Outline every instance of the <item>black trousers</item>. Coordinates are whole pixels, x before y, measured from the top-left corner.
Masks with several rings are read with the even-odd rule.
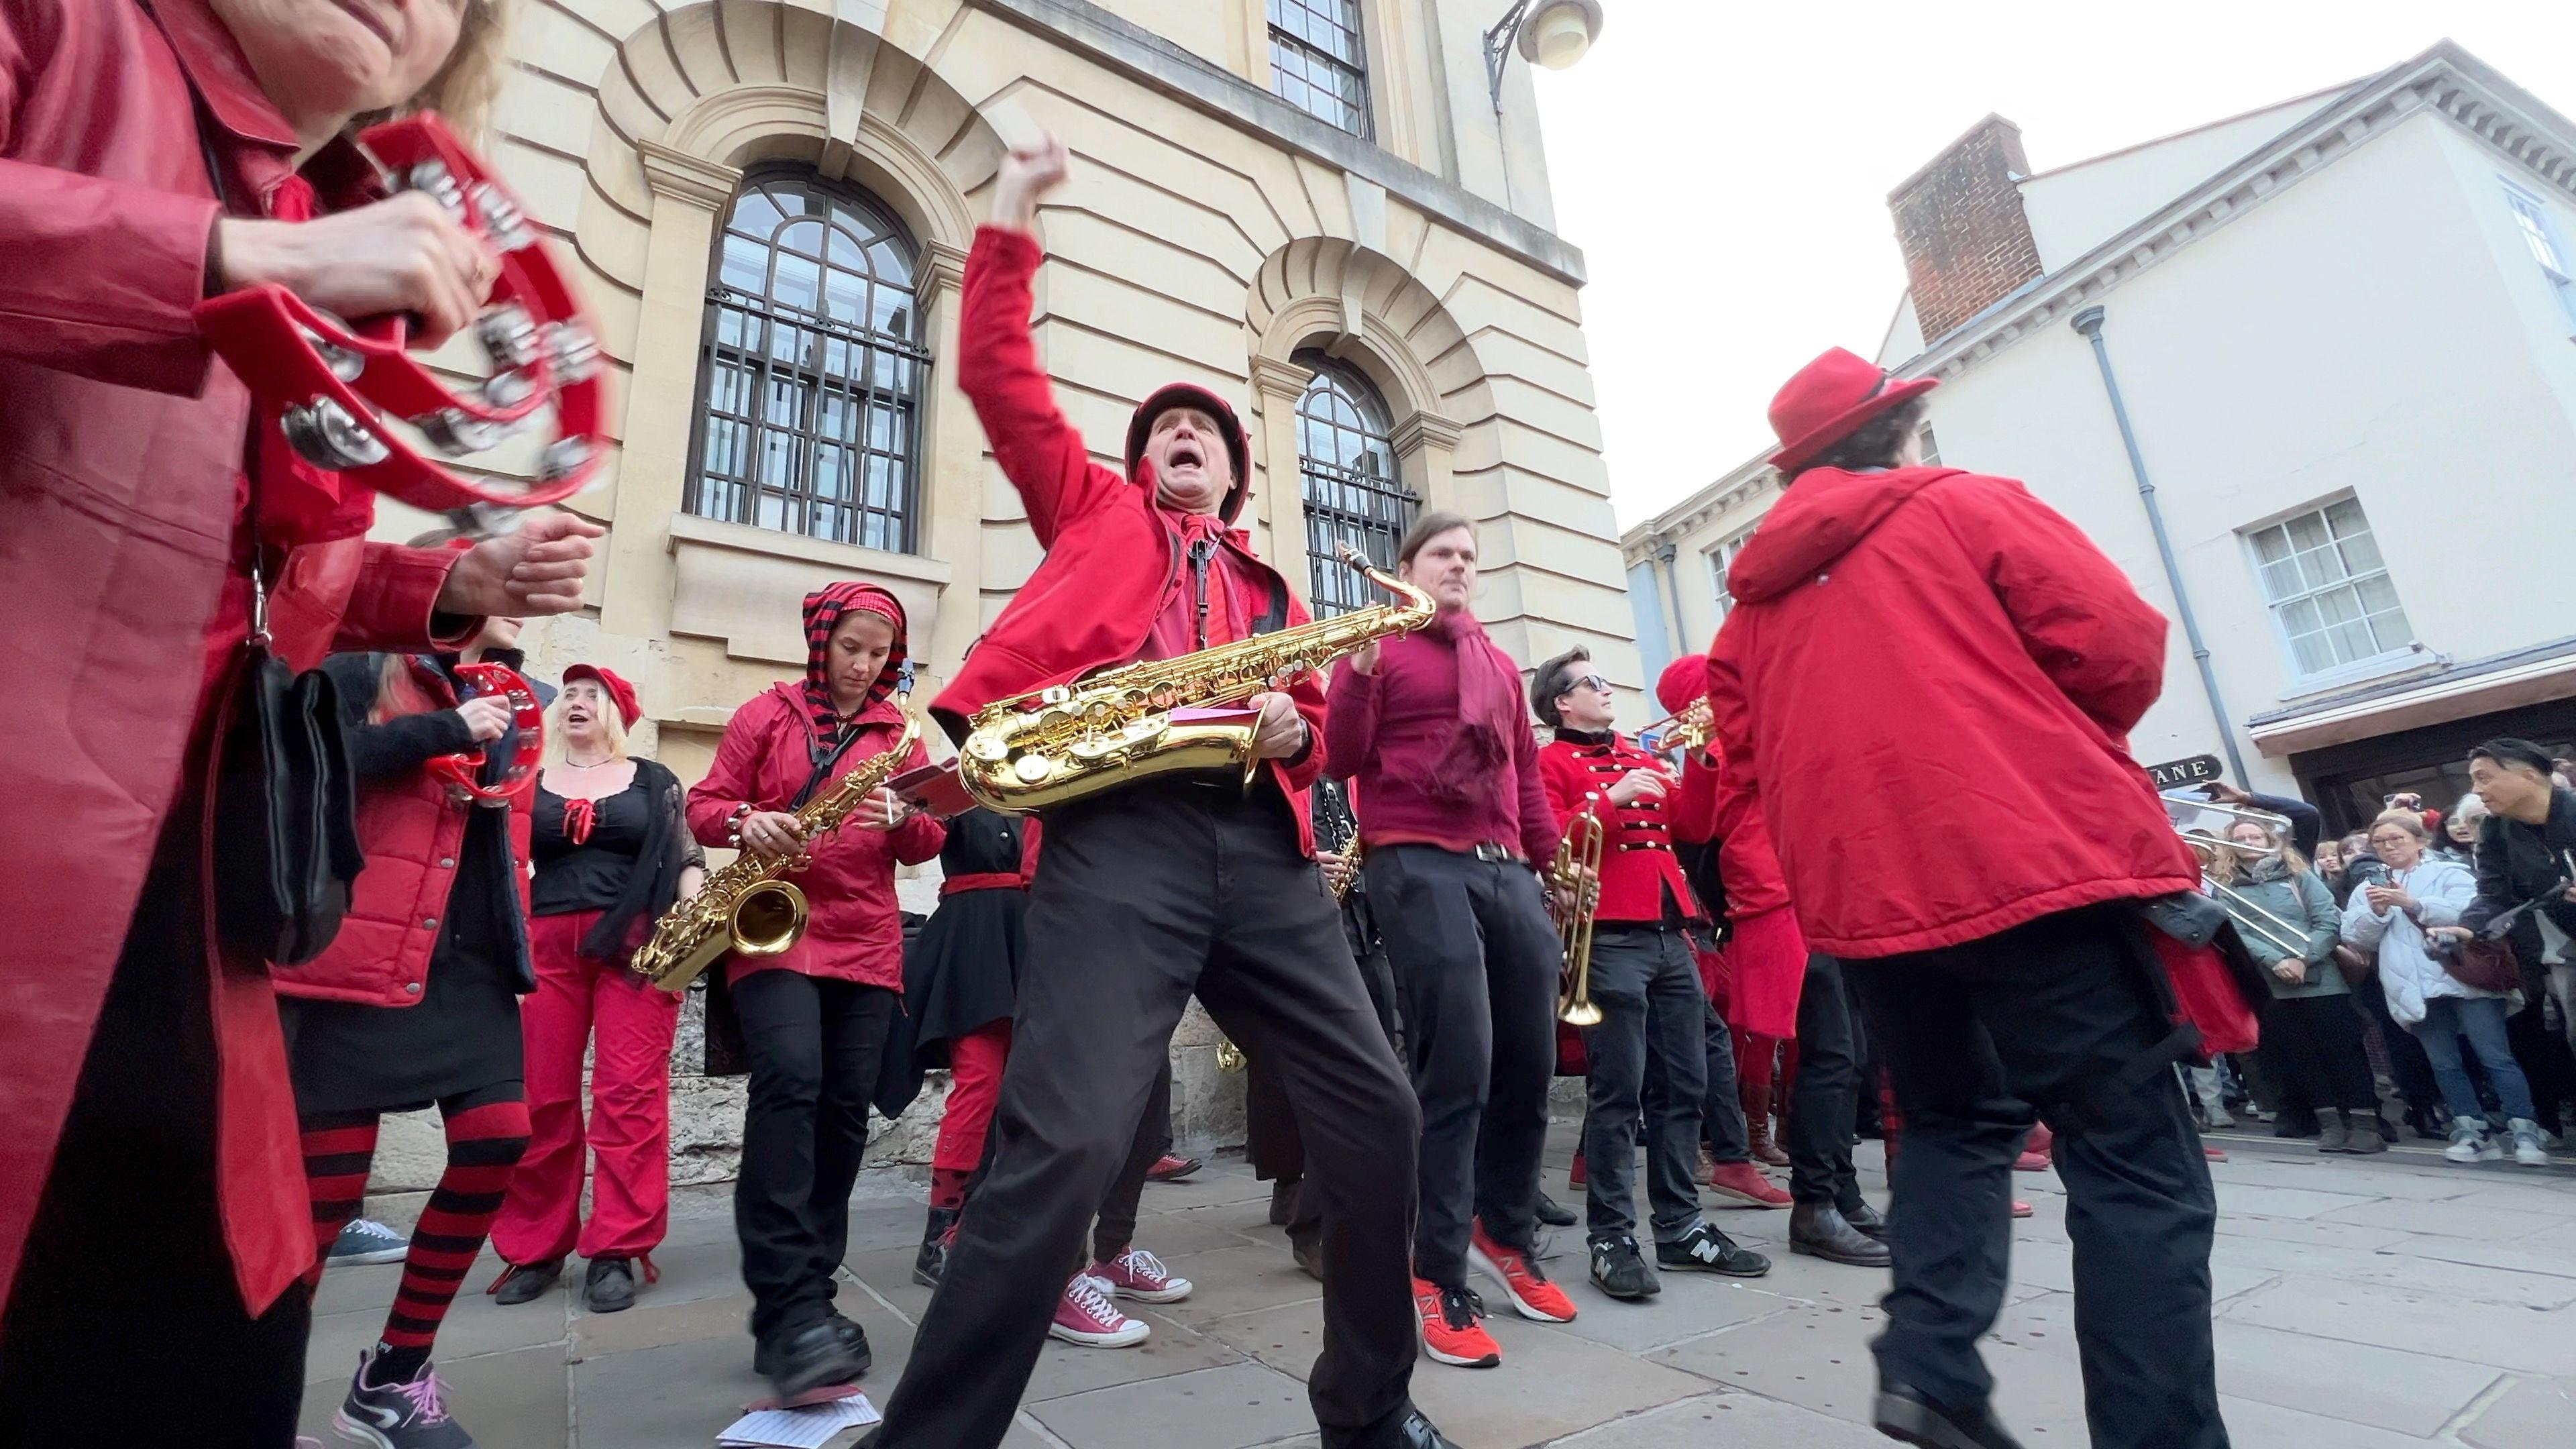
[[[1246,1152],[1259,1180],[1298,1182],[1303,1178],[1305,1153],[1280,1075],[1256,1059],[1246,1059]],[[1386,955],[1368,914],[1364,887],[1343,902],[1343,926],[1372,1005],[1389,1042],[1400,1051],[1394,990]],[[1285,1232],[1292,1245],[1308,1248],[1321,1241],[1321,1197],[1299,1188]]]
[[[1073,1265],[1074,1272],[1094,1262],[1108,1262],[1126,1251],[1134,1241],[1143,1190],[1151,1167],[1172,1149],[1173,1138],[1170,1123],[1173,1078],[1167,1048],[1126,1155],[1099,1206],[1089,1260],[1078,1258]]]
[[[1555,1018],[1562,944],[1546,913],[1536,875],[1526,864],[1418,845],[1395,845],[1372,852],[1367,864],[1371,900],[1396,980],[1422,1126],[1413,1273],[1442,1286],[1464,1287],[1472,1219],[1504,1247],[1532,1246],[1547,1115],[1546,1100],[1555,1065]]]
[[[1705,1070],[1701,1114],[1701,1132],[1711,1163],[1720,1165],[1750,1161],[1748,1129],[1738,1083],[1731,1031],[1717,1011],[1703,996],[1701,1011]],[[1650,1078],[1645,1093],[1647,1111],[1652,1114],[1657,1087]]]
[[[849,1200],[864,1154],[869,1103],[898,998],[889,989],[771,969],[746,976],[730,985],[751,1067],[735,1208],[744,1282],[755,1298],[750,1328],[758,1339],[801,1328],[826,1316],[837,1290],[833,1276],[847,1246]]]
[[[2258,1053],[2306,1105],[2321,1112],[2333,1107],[2377,1117],[2378,1097],[2362,1039],[2363,1022],[2348,994],[2270,1000],[2263,1009]]]
[[[1638,1126],[1644,1085],[1656,1083],[1647,1112],[1647,1185],[1654,1239],[1678,1241],[1701,1217],[1695,1173],[1705,1092],[1707,1001],[1686,939],[1679,931],[1647,927],[1598,927],[1590,963],[1590,993],[1604,1020],[1582,1031],[1589,1068],[1583,1142],[1587,1171],[1587,1231],[1593,1238],[1633,1235]]]
[[[872,1444],[879,1449],[990,1449],[1007,1434],[1088,1221],[1125,1154],[1184,1003],[1193,990],[1233,1041],[1280,1071],[1306,1152],[1307,1184],[1323,1205],[1324,1345],[1310,1377],[1310,1398],[1327,1447],[1362,1442],[1405,1414],[1418,1330],[1405,1269],[1411,1204],[1387,1185],[1412,1179],[1418,1111],[1372,1011],[1319,873],[1302,854],[1286,802],[1273,790],[1148,781],[1049,813],[1045,864],[1031,892],[1021,990],[985,1183],[968,1203],[948,1266]]]
[[[2131,1090],[2110,1090],[2108,1080],[2152,1052],[2168,1030],[2126,908],[2112,905],[2048,916],[2003,933],[1942,950],[1848,963],[1892,1075],[1906,1130],[1895,1172],[1894,1287],[1882,1303],[1890,1324],[1873,1346],[1882,1377],[1948,1404],[1982,1401],[1993,1386],[1976,1344],[1998,1316],[2007,1279],[2012,1165],[2035,1108],[2057,1128],[2055,1163],[2069,1194],[2067,1229],[2074,1246],[2075,1318],[2091,1442],[2100,1449],[2225,1449],[2214,1378],[2209,1260],[2215,1199],[2197,1133],[2175,1073],[2155,1070]]]
[[[2409,1109],[2419,1114],[2435,1112],[2444,1104],[2442,1094],[2423,1045],[2391,1016],[2380,979],[2374,970],[2354,991],[2354,996],[2369,1019],[2378,1026],[2394,1085]]]
[[[2507,1018],[2507,1037],[2512,1053],[2525,1072],[2535,1104],[2535,1121],[2542,1129],[2556,1136],[2563,1131],[2560,1103],[2576,1093],[2576,1065],[2563,1034],[2550,1029],[2547,1019],[2548,994],[2546,972],[2525,972],[2526,1006]]]
[[[143,1387],[184,1410],[187,1443],[285,1449],[295,1442],[310,1319],[310,1296],[299,1284],[256,1315],[244,1306],[220,1226],[216,1188],[215,1066],[194,851],[176,842],[156,859],[116,967],[0,1325],[0,1444],[76,1448],[131,1443],[134,1427],[117,1411]],[[193,805],[171,817],[194,826]]]
[[[1860,1086],[1854,1039],[1854,1023],[1841,965],[1832,957],[1814,953],[1805,971],[1797,1014],[1798,1070],[1792,1083],[1790,1109],[1781,1145],[1791,1162],[1791,1194],[1795,1202],[1853,1207],[1861,1203],[1850,1138]]]

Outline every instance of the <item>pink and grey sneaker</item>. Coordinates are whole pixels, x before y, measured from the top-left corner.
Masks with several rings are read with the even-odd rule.
[[[380,1344],[361,1352],[359,1367],[343,1404],[334,1416],[333,1427],[342,1439],[374,1449],[474,1449],[475,1440],[447,1414],[442,1387],[432,1366],[424,1362],[411,1380],[393,1383],[373,1383],[373,1371],[384,1346]]]
[[[1106,1284],[1116,1297],[1152,1304],[1166,1304],[1184,1300],[1193,1291],[1192,1281],[1169,1272],[1152,1253],[1132,1246],[1112,1260],[1094,1265],[1089,1271],[1091,1277]]]
[[[1058,1340],[1083,1346],[1103,1348],[1121,1348],[1136,1345],[1150,1336],[1150,1326],[1119,1312],[1104,1281],[1085,1273],[1077,1273],[1067,1282],[1048,1332]]]

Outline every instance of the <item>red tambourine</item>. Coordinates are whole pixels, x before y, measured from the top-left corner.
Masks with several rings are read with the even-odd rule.
[[[532,685],[516,671],[495,663],[466,663],[455,666],[455,674],[468,688],[468,697],[495,695],[508,699],[513,709],[514,753],[498,784],[481,783],[486,757],[481,747],[467,753],[431,758],[426,767],[433,776],[471,799],[488,804],[505,805],[526,789],[537,768],[543,749],[543,707]]]
[[[418,508],[444,514],[468,514],[476,532],[500,527],[512,511],[558,502],[588,485],[605,455],[603,386],[597,341],[563,273],[539,240],[521,205],[435,115],[423,113],[369,128],[357,138],[395,188],[425,191],[496,252],[501,269],[489,304],[470,330],[492,362],[490,376],[459,391],[410,353],[405,319],[387,316],[352,325],[308,305],[279,285],[252,287],[208,299],[194,310],[199,330],[267,410],[296,452],[310,463]],[[441,458],[460,459],[495,447],[551,410],[556,438],[543,449],[533,483],[504,486],[467,477],[412,446],[381,420],[397,417],[418,431]]]

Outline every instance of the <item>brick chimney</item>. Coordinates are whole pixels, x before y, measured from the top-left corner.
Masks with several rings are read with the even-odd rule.
[[[1889,194],[1889,201],[1921,330],[1928,345],[2043,272],[2015,179],[2029,172],[2017,125],[1991,113]]]

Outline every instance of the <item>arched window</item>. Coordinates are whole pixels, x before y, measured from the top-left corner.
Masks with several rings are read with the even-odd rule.
[[[1381,601],[1378,589],[1336,560],[1337,545],[1347,542],[1381,566],[1392,569],[1396,547],[1412,519],[1415,501],[1397,476],[1390,413],[1379,391],[1359,372],[1319,352],[1296,353],[1293,361],[1315,373],[1297,407],[1299,450],[1311,577],[1310,603],[1319,618]]]
[[[917,548],[921,408],[928,362],[915,286],[917,250],[891,212],[862,192],[826,184],[801,169],[769,169],[747,176],[719,236],[709,287],[689,511],[702,516],[901,553]]]

